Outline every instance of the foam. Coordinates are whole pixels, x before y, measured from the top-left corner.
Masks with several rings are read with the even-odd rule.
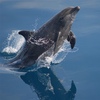
[[[17,33],[21,30],[13,30],[11,34],[10,33],[7,39],[7,43],[6,47],[2,50],[3,54],[4,52],[9,54],[12,53],[17,53],[18,51],[24,43],[25,41],[25,39],[20,35]]]
[[[44,57],[43,58],[42,57],[39,59],[38,64],[39,67],[48,67],[49,68],[51,64],[55,65],[61,63],[66,57],[68,55],[68,53],[73,53],[78,51],[78,48],[77,47],[74,47],[73,51],[70,46],[70,43],[67,40],[64,41],[64,43],[61,48],[59,49],[59,51],[54,55],[52,53],[49,52],[53,52],[53,48],[46,53],[49,54],[48,56],[45,56],[45,58]],[[44,56],[45,54],[41,56]],[[50,53],[50,54],[49,53]]]

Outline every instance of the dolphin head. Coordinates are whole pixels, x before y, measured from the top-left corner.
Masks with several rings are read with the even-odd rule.
[[[57,18],[56,22],[59,26],[59,31],[60,31],[63,32],[61,31],[69,32],[67,31],[71,29],[71,26],[75,17],[75,16],[80,9],[80,7],[78,6],[76,7],[70,7],[63,10],[57,15],[55,17],[56,20]]]
[[[70,32],[73,21],[75,17],[75,16],[80,9],[80,7],[78,6],[76,7],[70,7],[66,8],[59,13],[55,16],[47,23],[41,28],[43,29],[44,26],[45,29],[45,26],[47,31],[48,29],[49,34],[52,34],[52,36],[49,37],[57,37],[57,34],[60,32],[64,37],[67,37],[63,35],[68,35],[69,31]],[[56,35],[54,36],[55,33]]]
[[[60,28],[59,32],[60,31],[62,33],[62,37],[60,37],[64,39],[63,40],[67,39],[70,43],[72,50],[74,48],[76,41],[76,39],[72,31],[71,32],[71,27],[74,20],[75,16],[80,9],[80,7],[78,6],[76,7],[70,7],[65,9],[58,14],[60,23],[61,23]]]
[[[38,30],[39,36],[44,37],[49,40],[55,41],[54,42],[55,46],[56,44],[55,49],[55,53],[56,53],[64,42],[65,39],[67,39],[70,44],[72,49],[74,48],[76,41],[75,37],[72,31],[71,32],[71,27],[76,14],[77,14],[77,13],[80,9],[80,7],[78,6],[76,7],[70,7],[66,8],[56,15],[50,20],[45,24]]]
[[[55,33],[51,35],[55,38],[52,38],[56,40],[54,41],[59,43],[57,43],[58,45],[58,47],[61,47],[59,45],[62,45],[65,39],[66,39],[70,42],[72,50],[74,46],[76,41],[75,37],[71,30],[71,28],[73,21],[75,17],[75,16],[80,9],[80,7],[79,6],[75,7],[72,7],[66,8],[59,13],[51,20],[49,22],[47,26],[48,26],[48,31],[49,29],[52,30],[52,33]]]

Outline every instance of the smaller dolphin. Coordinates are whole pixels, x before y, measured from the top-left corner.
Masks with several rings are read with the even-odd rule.
[[[61,47],[65,40],[66,38],[70,43],[71,47],[73,50],[76,41],[75,37],[72,31],[71,32],[71,27],[76,14],[77,14],[77,13],[80,9],[80,7],[78,6],[76,7],[70,7],[66,8],[59,13],[50,20],[45,24],[38,30],[36,32],[30,31],[20,31],[19,34],[23,36],[25,38],[26,42],[24,46],[21,50],[17,55],[16,57],[11,60],[10,61],[8,65],[10,66],[14,66],[20,68],[22,68],[33,65],[36,61],[43,53],[47,51],[52,47],[53,47],[53,55],[55,55]]]

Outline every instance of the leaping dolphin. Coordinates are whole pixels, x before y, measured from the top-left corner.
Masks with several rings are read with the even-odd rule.
[[[18,53],[16,57],[11,60],[10,61],[8,65],[14,66],[19,68],[23,68],[29,66],[30,66],[36,62],[36,61],[39,57],[41,55],[48,50],[53,46],[54,46],[53,51],[53,55],[55,55],[62,45],[66,39],[70,42],[71,47],[73,50],[76,41],[75,37],[72,31],[71,32],[71,27],[76,14],[77,14],[77,13],[80,9],[80,7],[78,6],[76,7],[70,7],[66,8],[59,13],[50,20],[45,24],[38,30],[36,32],[32,31],[24,31],[24,30],[19,32],[19,34],[23,36],[24,37],[26,41],[24,46],[22,50]]]

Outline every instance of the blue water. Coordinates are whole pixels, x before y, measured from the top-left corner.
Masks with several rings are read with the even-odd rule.
[[[53,73],[49,70],[46,71],[52,76],[54,76],[51,80],[55,78],[56,81],[52,82],[56,82],[60,84],[59,86],[64,86],[64,90],[68,91],[71,86],[71,82],[73,79],[77,89],[75,100],[99,100],[100,96],[100,90],[99,86],[100,82],[100,52],[100,41],[99,37],[100,37],[99,31],[100,27],[100,22],[99,18],[100,14],[100,1],[98,0],[86,0],[82,1],[76,0],[44,0],[41,2],[38,0],[32,0],[34,1],[28,0],[23,0],[19,1],[19,0],[14,1],[10,0],[6,0],[4,1],[0,0],[0,52],[2,52],[2,50],[8,46],[8,41],[7,37],[11,36],[12,32],[12,30],[36,30],[39,28],[52,17],[60,11],[65,8],[71,6],[80,6],[81,8],[76,17],[73,24],[72,29],[72,30],[76,36],[77,41],[76,46],[79,50],[77,52],[69,53],[68,54],[64,60],[59,64],[52,66]],[[7,69],[3,69],[2,64],[7,61],[5,59],[9,58],[9,54],[0,54],[0,100],[39,100],[41,96],[39,96],[36,90],[39,90],[35,82],[38,82],[36,81],[34,76],[37,75],[37,72],[31,73],[30,74],[26,73],[27,74],[23,73],[12,72]],[[48,77],[39,77],[39,80],[42,82],[47,80],[49,81]],[[51,85],[49,83],[49,89],[53,92]],[[63,97],[64,99],[64,95],[61,95],[62,91],[59,95]],[[41,94],[44,93],[45,95],[45,91],[42,91]],[[40,89],[40,91],[43,90],[44,89]],[[60,83],[59,82],[59,81],[56,80],[60,80]],[[55,88],[57,88],[56,85]]]

